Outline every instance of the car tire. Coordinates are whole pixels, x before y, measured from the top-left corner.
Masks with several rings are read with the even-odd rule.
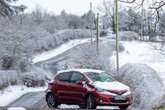
[[[120,110],[127,110],[128,106],[119,106]]]
[[[86,108],[89,109],[96,109],[96,105],[95,98],[91,93],[90,96],[89,94],[86,100]]]
[[[31,83],[27,83],[27,87],[31,87]]]
[[[49,108],[57,108],[58,105],[57,100],[53,94],[51,93],[49,93],[46,97],[46,101]]]

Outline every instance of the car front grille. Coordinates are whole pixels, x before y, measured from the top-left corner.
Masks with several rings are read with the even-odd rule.
[[[127,103],[129,101],[127,100],[111,100],[112,103]]]
[[[127,103],[128,101],[128,99],[122,100],[117,100],[114,98],[112,98],[111,101],[111,103]]]

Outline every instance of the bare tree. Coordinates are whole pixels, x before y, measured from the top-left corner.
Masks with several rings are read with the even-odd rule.
[[[134,7],[138,9],[141,8],[142,8],[143,12],[146,8],[148,13],[148,11],[151,12],[146,15],[142,14],[141,16],[140,12],[139,14],[140,10],[135,11],[135,13],[138,15],[132,15],[129,17],[128,16],[125,12],[123,12],[125,10],[120,10],[120,13],[119,12],[120,17],[121,20],[123,21],[120,23],[125,25],[120,25],[120,27],[124,26],[125,29],[131,31],[135,31],[132,27],[130,29],[127,29],[131,26],[134,26],[132,25],[136,23],[135,22],[139,24],[140,23],[140,25],[138,25],[139,27],[141,24],[142,22],[146,22],[147,26],[143,25],[141,28],[143,29],[143,35],[145,31],[144,30],[148,29],[148,32],[147,32],[150,38],[156,36],[159,30],[161,21],[160,22],[160,17],[163,17],[160,14],[164,11],[165,1],[165,0],[152,0],[148,1],[150,2],[149,4],[147,0],[118,0],[121,2],[119,3],[127,4],[131,4],[130,7]],[[111,24],[112,30],[115,31],[113,28],[114,28],[113,21],[114,23],[114,17],[113,13],[114,1],[116,0],[103,0],[102,6],[101,4],[98,9],[98,10],[108,16]],[[134,21],[129,20],[129,18],[131,17],[136,19],[133,20]],[[128,22],[131,25],[128,27]],[[144,5],[148,7],[143,8]],[[135,28],[137,28],[137,25],[134,27]],[[121,14],[123,13],[122,17],[120,14]],[[124,18],[125,16],[126,18],[126,19]],[[136,31],[137,32],[139,33],[140,32]],[[126,23],[127,23],[127,25],[125,24]],[[127,11],[126,9],[125,11]],[[148,15],[149,14],[151,15]],[[137,17],[139,18],[136,18]],[[140,19],[141,18],[143,19]]]
[[[109,1],[103,0],[103,2],[101,5],[100,4],[98,8],[97,8],[99,12],[104,14],[104,17],[102,17],[106,19],[102,19],[105,21],[103,21],[105,25],[106,24],[108,28],[108,25],[112,27],[112,31],[115,32],[115,26],[114,13],[115,13],[114,10],[115,12],[114,7],[114,1],[112,0],[107,0]]]
[[[152,2],[150,6],[149,5],[149,9],[155,10],[154,11],[154,13],[153,13],[155,16],[154,30],[152,31],[156,32],[157,26],[159,22],[160,18],[160,11],[162,11],[162,9],[165,5],[165,1],[163,0],[159,0],[153,1],[154,0],[150,1]],[[120,2],[127,3],[134,3],[140,6],[143,6],[144,3],[148,1],[144,0],[140,0],[140,3],[139,0],[120,0]]]

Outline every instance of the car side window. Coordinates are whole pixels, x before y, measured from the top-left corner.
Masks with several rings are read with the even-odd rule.
[[[72,75],[70,81],[71,83],[75,83],[83,79],[83,75],[81,73],[77,72],[72,72]]]
[[[60,73],[57,77],[58,80],[64,82],[69,82],[70,74],[71,73],[65,72],[64,73]]]

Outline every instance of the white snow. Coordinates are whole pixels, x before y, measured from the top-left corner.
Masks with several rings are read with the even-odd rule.
[[[58,106],[58,108],[63,109],[69,109],[73,108],[76,109],[77,108],[78,110],[79,106],[77,105],[70,105],[62,104]]]
[[[11,107],[6,110],[27,110],[25,108],[21,107]]]
[[[19,86],[10,86],[2,91],[0,91],[0,106],[6,106],[20,97],[27,93],[32,92],[37,92],[46,90],[46,87],[31,88],[28,88],[24,86],[21,86],[17,85]]]
[[[59,73],[63,72],[76,71],[83,73],[92,72],[100,73],[105,72],[101,70],[89,69],[69,69],[67,70],[62,70],[57,73]]]
[[[34,57],[32,61],[34,63],[35,63],[47,60],[52,58],[63,53],[64,52],[76,46],[90,41],[89,39],[75,39],[77,40],[73,40],[66,43],[60,46],[59,47],[49,51],[43,53],[35,56]]]
[[[165,55],[161,54],[161,52],[153,47],[153,46],[157,45],[155,46],[159,46],[162,44],[156,43],[145,42],[135,41],[131,41],[133,42],[128,41],[124,41],[120,43],[124,44],[123,45],[125,49],[125,51],[119,54],[120,62],[119,60],[120,64],[120,67],[124,65],[124,64],[131,63],[137,63],[146,64],[151,67],[155,70],[156,70],[159,75],[163,81],[165,85]],[[115,60],[116,58],[115,52],[112,57],[110,59],[113,64],[115,64]]]
[[[129,90],[129,87],[117,81],[109,82],[102,82],[96,81],[98,82],[94,82],[94,85],[99,88],[107,90],[118,90],[116,91],[125,90]]]
[[[71,109],[69,110],[74,109],[79,109],[79,106],[77,105],[70,105],[62,104],[57,108],[64,109]],[[97,109],[102,110],[100,109],[107,110],[105,109],[109,110],[113,109],[111,110],[116,109],[114,110],[118,109],[118,107],[114,107],[113,105],[113,107],[107,106],[97,106]]]

